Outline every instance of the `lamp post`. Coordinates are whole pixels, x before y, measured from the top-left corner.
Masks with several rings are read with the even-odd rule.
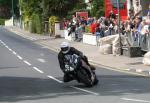
[[[119,38],[120,50],[120,56],[121,54],[122,47],[121,40],[120,27],[120,0],[117,0],[117,4],[118,16],[118,32]]]
[[[13,26],[14,24],[14,4],[13,6],[14,2],[13,0],[12,1],[12,16]]]

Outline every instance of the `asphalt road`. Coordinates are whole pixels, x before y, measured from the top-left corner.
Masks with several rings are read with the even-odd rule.
[[[63,74],[60,69],[58,63],[57,57],[57,53],[54,52],[42,46],[36,44],[35,41],[31,41],[15,34],[9,32],[1,27],[0,28],[0,102],[3,103],[12,103],[10,102],[17,103],[150,103],[150,78],[133,75],[114,71],[105,69],[98,66],[96,72],[99,80],[99,84],[91,88],[87,88],[80,84],[75,81],[70,82],[66,84],[62,83],[62,78]]]

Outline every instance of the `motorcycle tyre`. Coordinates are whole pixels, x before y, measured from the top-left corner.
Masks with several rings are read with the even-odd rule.
[[[77,74],[78,78],[81,82],[85,84],[86,87],[92,87],[93,85],[93,83],[86,70],[84,69],[82,69],[78,71]]]

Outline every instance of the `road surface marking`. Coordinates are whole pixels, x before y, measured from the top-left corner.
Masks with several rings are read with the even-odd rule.
[[[45,73],[44,72],[37,68],[38,67],[33,67],[35,70],[41,73]]]
[[[48,76],[50,75],[46,76],[49,77],[49,78],[54,80],[60,83],[64,83],[63,82],[59,80],[52,76]]]
[[[5,45],[7,44],[3,43],[4,46],[7,46]]]
[[[24,64],[25,63],[30,66],[32,65],[27,61],[24,60]]]
[[[143,100],[137,99],[125,98],[121,98],[122,100],[131,101],[144,103],[150,103],[150,101]]]
[[[3,44],[4,43],[1,39],[1,43]]]
[[[74,86],[69,86],[75,89],[89,93],[97,96],[100,94],[98,93],[87,90],[79,88]]]
[[[99,95],[99,93],[94,92],[87,90],[83,89],[73,86],[68,86],[70,87],[81,91],[95,95]],[[59,83],[64,83],[64,82],[59,80],[52,76],[46,76],[49,77],[51,79],[52,79],[58,82]]]
[[[17,54],[14,50],[13,53],[14,54],[16,55]]]
[[[21,60],[23,60],[23,58],[21,56],[17,55],[17,53],[8,47],[5,43],[0,40],[0,42],[4,45],[5,45],[6,48],[8,48],[8,50],[12,52],[14,54]],[[41,73],[45,73],[36,67],[34,67],[32,68]],[[31,66],[31,63],[27,62],[29,61],[24,60],[23,62],[30,66]],[[39,61],[44,63],[46,61],[43,59],[39,59]]]
[[[12,51],[12,49],[8,48],[9,51]]]
[[[21,61],[23,58],[21,56],[17,55],[17,56]]]
[[[37,60],[42,63],[45,63],[46,61],[44,59],[38,58]]]
[[[4,47],[9,48],[7,45]]]

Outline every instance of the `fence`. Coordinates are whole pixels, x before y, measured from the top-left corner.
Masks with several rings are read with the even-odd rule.
[[[127,32],[128,41],[130,42],[131,46],[140,46],[143,51],[150,51],[150,34],[144,35],[139,34],[137,39],[136,37],[135,39],[135,35],[133,35],[130,31],[128,34]]]

